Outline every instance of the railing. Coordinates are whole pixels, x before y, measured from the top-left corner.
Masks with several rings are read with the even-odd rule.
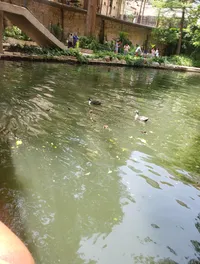
[[[59,3],[69,6],[83,8],[83,5],[80,4],[79,1],[73,0],[48,0],[50,1]]]
[[[137,17],[134,18],[129,16],[123,15],[117,18],[122,20],[133,23],[137,23],[142,25],[155,27],[157,22],[157,18],[152,16],[149,16],[141,17],[141,19],[139,19],[139,22]],[[84,9],[84,7],[77,3],[79,2],[75,0],[47,0],[47,1],[56,3],[63,4],[70,7],[78,7],[82,9]],[[26,7],[27,7],[28,1],[35,1],[33,0],[0,0],[0,2],[5,2],[21,6]]]
[[[134,23],[137,23],[143,25],[155,27],[157,23],[157,17],[153,16],[145,16],[140,19],[140,21],[138,21],[138,17],[137,16],[134,18],[133,18],[129,16],[123,15],[125,16],[120,17],[120,19],[126,21]]]

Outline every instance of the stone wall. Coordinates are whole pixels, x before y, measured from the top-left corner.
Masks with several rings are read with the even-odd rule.
[[[27,7],[34,15],[45,27],[50,28],[51,23],[55,24],[59,23],[63,27],[64,39],[67,39],[69,33],[77,32],[80,37],[85,34],[86,18],[87,13],[85,10],[81,9],[64,6],[60,4],[51,1],[45,0],[26,0]],[[101,15],[97,15],[96,30],[96,37],[98,37],[102,28],[104,22],[104,35],[108,41],[115,39],[119,36],[119,32],[122,31],[129,33],[129,38],[134,44],[138,43],[142,46],[147,39],[151,32],[151,27],[148,27],[127,22],[113,18]],[[24,4],[24,0],[0,0],[6,2],[12,2],[13,4],[22,5]]]

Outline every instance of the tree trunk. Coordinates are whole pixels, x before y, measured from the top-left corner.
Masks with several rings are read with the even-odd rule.
[[[87,11],[88,7],[88,0],[84,0],[84,9],[86,9]]]
[[[144,13],[147,0],[144,0],[143,9],[142,9],[141,22],[143,21]]]
[[[180,25],[180,34],[179,38],[178,43],[176,54],[176,55],[180,55],[182,42],[183,35],[183,31],[185,16],[185,7],[183,7],[182,11],[182,15]]]
[[[96,19],[97,6],[98,0],[89,0],[88,3],[88,7],[86,23],[86,35],[89,36],[95,36]]]
[[[118,7],[117,18],[120,18],[121,16],[120,17],[122,8],[122,3],[123,1],[122,0],[118,0],[118,4],[119,2]]]
[[[158,14],[156,23],[156,27],[159,27],[160,21],[160,17],[161,9],[159,7]]]
[[[99,40],[102,45],[104,43],[104,39],[105,35],[104,36],[105,26],[105,20],[103,19],[102,18],[101,25],[99,36]]]
[[[141,0],[141,3],[138,17],[137,23],[140,23],[141,22],[141,18],[142,8],[144,0]]]
[[[3,53],[3,13],[4,12],[0,11],[0,53]]]

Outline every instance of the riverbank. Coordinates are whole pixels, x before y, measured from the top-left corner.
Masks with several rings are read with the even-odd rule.
[[[119,67],[132,67],[149,68],[160,69],[177,71],[190,72],[200,73],[200,68],[176,65],[166,64],[160,64],[156,62],[152,63],[151,65],[147,64],[139,65],[136,66],[128,64],[125,60],[116,60],[118,59],[109,60],[109,58],[106,58],[106,60],[102,59],[96,59],[87,57],[87,64],[92,65],[114,66]],[[79,63],[81,63],[76,57],[72,56],[52,56],[29,54],[25,54],[18,52],[5,52],[2,54],[0,54],[0,60],[15,61],[28,61],[56,63],[81,64]]]

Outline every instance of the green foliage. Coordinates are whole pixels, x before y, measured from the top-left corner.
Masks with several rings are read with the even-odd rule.
[[[128,35],[130,35],[126,32],[121,31],[119,34],[119,39],[122,43],[123,47],[126,43],[127,44],[131,46],[132,44],[133,43],[129,40]]]
[[[175,65],[188,66],[193,66],[193,62],[192,58],[184,56],[172,56],[167,59],[170,63],[171,63]]]
[[[191,39],[191,43],[196,47],[200,47],[200,25],[199,21],[200,15],[200,5],[197,6],[197,7],[191,10],[189,16],[188,21],[188,25],[186,29],[186,37],[189,37]]]
[[[140,57],[135,57],[128,55],[126,56],[125,57],[126,62],[128,65],[137,66],[135,67],[140,66],[144,65],[144,58]]]
[[[169,9],[174,12],[176,12],[177,9],[182,9],[183,7],[190,8],[192,7],[192,3],[197,1],[193,0],[164,0],[153,0],[153,6],[157,7],[158,9],[162,9],[163,12],[167,11],[163,9]]]
[[[21,40],[27,41],[32,40],[29,37],[16,26],[11,26],[13,27],[6,27],[4,32],[4,36],[6,37],[10,37]]]
[[[193,4],[194,3],[200,2],[196,0],[154,0],[153,3],[159,10],[159,28],[154,30],[153,35],[154,39],[157,43],[167,45],[172,45],[169,49],[171,53],[175,50],[176,46],[174,45],[178,45],[178,39],[181,44],[182,52],[186,53],[186,54],[190,55],[193,50],[200,45],[200,26],[199,22],[200,12],[200,6],[197,4],[195,8]],[[182,10],[182,18],[176,14]],[[170,17],[165,16],[170,10]]]
[[[102,44],[97,41],[96,38],[92,37],[87,37],[83,36],[79,38],[79,44],[80,48],[86,49],[90,49],[96,52],[101,51],[110,51],[114,50],[114,44],[113,42],[109,42]]]
[[[161,27],[153,29],[152,33],[152,37],[154,41],[158,44],[175,44],[177,41],[179,37],[179,30],[176,28],[164,28]]]
[[[136,67],[148,65],[150,66],[153,62],[168,64],[187,66],[200,67],[200,60],[196,60],[192,57],[182,56],[158,57],[153,57],[155,58],[149,57],[145,58],[138,56],[134,56],[130,54],[126,55],[122,54],[117,54],[112,51],[101,51],[94,54],[89,58],[92,59],[98,59],[107,60],[108,57],[110,61],[116,59],[120,60],[118,61],[125,60],[127,64],[127,65],[131,65]],[[88,63],[88,57],[85,56],[80,53],[78,49],[70,49],[64,50],[45,48],[43,48],[32,46],[23,45],[25,46],[19,45],[11,45],[10,47],[10,51],[15,52],[19,52],[31,55],[36,55],[41,56],[46,58],[50,58],[62,56],[71,56],[76,57],[77,61],[81,63]]]
[[[55,24],[52,24],[51,27],[51,32],[54,36],[60,40],[62,38],[62,34],[63,30],[59,23]]]
[[[19,52],[31,55],[37,55],[49,58],[52,58],[56,56],[71,56],[76,57],[77,61],[81,63],[87,63],[88,61],[87,57],[83,55],[76,49],[71,49],[63,50],[51,48],[43,48],[32,46],[23,45],[25,46],[19,45],[11,45],[10,47],[10,51],[15,52]]]
[[[93,54],[92,58],[99,59],[97,58],[102,58],[102,59],[106,57],[110,57],[111,61],[113,59],[117,59],[121,60],[125,58],[126,57],[122,54],[117,54],[112,51],[100,51],[98,52],[94,54]]]
[[[153,63],[154,62],[158,62],[159,64],[164,63],[167,61],[166,57],[156,57],[152,58]]]
[[[110,52],[115,50],[115,45],[114,41],[109,42],[105,42],[104,44],[99,43],[99,42],[96,38],[92,37],[87,37],[83,36],[79,38],[79,44],[80,48],[86,49],[90,49],[97,53],[97,52],[102,51],[110,51]],[[119,39],[122,43],[122,47],[126,44],[132,45],[131,41],[128,38],[128,33],[124,32],[120,32],[119,35]],[[121,50],[123,53],[123,48]]]

